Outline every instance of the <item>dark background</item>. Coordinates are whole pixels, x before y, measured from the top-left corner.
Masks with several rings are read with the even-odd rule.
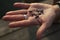
[[[0,18],[8,11],[16,9],[16,8],[13,7],[13,3],[17,2],[21,2],[21,0],[0,0]]]

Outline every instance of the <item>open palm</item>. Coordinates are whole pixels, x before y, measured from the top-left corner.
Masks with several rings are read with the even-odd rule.
[[[41,25],[37,32],[37,39],[40,40],[41,36],[42,38],[42,33],[49,27],[50,27],[54,20],[56,16],[56,13],[55,12],[58,7],[56,6],[51,5],[47,4],[39,3],[30,3],[32,4],[24,3],[15,3],[14,6],[16,7],[23,8],[21,10],[11,11],[6,13],[6,15],[2,18],[7,21],[11,21],[9,24],[9,26],[13,28],[16,27],[26,26],[33,25],[38,25],[36,24]],[[39,18],[36,19],[35,16],[31,16],[31,13],[28,11],[32,11],[36,9],[42,9],[43,11],[43,12],[40,16],[39,14]],[[24,16],[24,15],[26,15],[24,14],[28,15],[28,19],[26,21]]]

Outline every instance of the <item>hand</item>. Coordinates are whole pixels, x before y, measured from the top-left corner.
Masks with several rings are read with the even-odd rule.
[[[57,5],[53,5],[41,3],[30,3],[32,4],[24,3],[15,3],[14,6],[19,8],[23,8],[21,10],[11,11],[6,13],[6,14],[2,19],[7,21],[11,21],[9,24],[9,26],[13,28],[16,27],[26,26],[39,24],[40,25],[41,25],[39,29],[37,31],[36,36],[37,34],[37,39],[40,40],[40,39],[42,36],[42,35],[47,28],[51,26],[51,25],[55,19],[57,15],[55,14],[57,14],[56,11],[59,7]],[[39,20],[38,22],[36,18],[35,20],[35,16],[31,16],[31,13],[28,12],[35,9],[43,9],[43,14],[39,15],[38,21]],[[24,14],[28,15],[28,19],[26,21],[24,15]]]

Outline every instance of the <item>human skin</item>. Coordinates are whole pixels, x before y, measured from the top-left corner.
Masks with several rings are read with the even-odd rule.
[[[20,10],[18,10],[7,12],[5,16],[4,15],[2,19],[6,21],[10,21],[9,26],[11,28],[19,27],[26,26],[24,27],[31,25],[41,25],[40,28],[39,27],[36,34],[37,40],[41,40],[42,35],[47,28],[51,26],[51,25],[54,21],[59,19],[60,11],[59,13],[60,10],[58,5],[53,5],[41,3],[30,3],[32,4],[25,3],[21,3],[17,2],[19,3],[14,3],[14,6],[19,8],[23,8]],[[39,15],[39,16],[38,20],[42,23],[40,23],[35,19],[35,16],[34,16],[29,15],[32,13],[29,13],[29,11],[35,9],[33,8],[39,9],[37,8],[41,9],[39,8],[43,9],[43,14]],[[26,14],[29,16],[27,20],[25,20],[23,15]]]

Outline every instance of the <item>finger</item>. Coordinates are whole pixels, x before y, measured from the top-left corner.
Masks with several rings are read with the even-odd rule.
[[[40,8],[44,8],[42,9],[52,7],[53,5],[42,3],[31,3],[32,6],[30,7]]]
[[[2,18],[2,19],[6,21],[17,21],[24,20],[25,19],[24,15],[7,15]]]
[[[29,8],[30,4],[28,3],[22,3],[18,2],[13,4],[15,5],[13,6],[20,8]]]
[[[9,25],[10,28],[20,27],[24,26],[23,27],[30,25],[30,21],[26,20],[22,21],[11,22]]]
[[[14,22],[12,22],[8,25],[12,28],[17,27],[23,27],[21,26],[25,27],[31,25],[37,25],[39,23],[35,20],[33,20],[32,16],[31,18],[27,20],[18,21]]]
[[[11,11],[6,13],[6,15],[16,15],[23,14],[27,14],[27,10],[18,10],[14,11]]]

